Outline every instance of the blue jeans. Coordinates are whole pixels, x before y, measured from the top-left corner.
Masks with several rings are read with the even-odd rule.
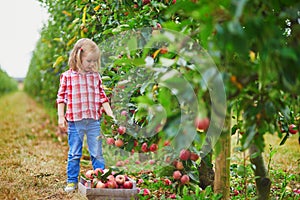
[[[82,149],[84,136],[86,133],[87,139],[88,151],[89,151],[92,163],[93,169],[99,168],[104,169],[105,167],[105,163],[102,152],[102,140],[100,137],[100,121],[92,119],[83,119],[83,120],[72,122],[68,122],[68,136],[69,150],[68,154],[67,175],[67,183],[77,183],[80,170],[80,161],[82,154]]]

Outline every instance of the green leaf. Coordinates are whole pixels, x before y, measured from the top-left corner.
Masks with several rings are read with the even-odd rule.
[[[247,170],[245,166],[241,165],[239,165],[237,170],[237,174],[242,177],[248,176],[247,175]]]
[[[298,58],[297,54],[295,50],[291,48],[283,48],[280,52],[281,55],[286,58],[291,59],[295,61],[299,60],[298,59]]]
[[[160,168],[156,171],[154,172],[156,173],[158,177],[171,176],[173,175],[173,171],[177,169],[172,165],[167,165],[169,166],[165,166]]]
[[[289,137],[289,133],[287,133],[280,143],[280,146],[285,144],[286,141]]]
[[[247,133],[246,140],[244,141],[243,148],[243,149],[247,149],[252,141],[256,133],[256,126],[255,124],[247,128],[246,135]]]

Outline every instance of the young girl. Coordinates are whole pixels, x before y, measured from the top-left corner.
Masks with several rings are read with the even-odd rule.
[[[100,51],[97,45],[90,39],[83,38],[77,41],[69,57],[69,65],[70,69],[60,75],[60,84],[57,96],[58,112],[58,120],[59,128],[64,129],[68,126],[68,139],[69,147],[67,169],[67,185],[64,191],[69,192],[73,191],[77,188],[78,178],[80,170],[80,159],[82,155],[82,149],[84,134],[86,134],[87,138],[88,149],[90,154],[93,168],[105,168],[105,162],[102,153],[102,141],[100,138],[100,120],[103,109],[107,115],[114,118],[108,99],[102,87],[102,81],[98,71],[100,64]],[[66,114],[65,111],[65,104],[66,106]]]

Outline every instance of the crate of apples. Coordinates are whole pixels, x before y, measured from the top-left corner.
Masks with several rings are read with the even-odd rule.
[[[121,172],[116,173],[110,169],[104,169],[106,170],[99,169],[91,170],[86,171],[86,173],[81,175],[80,182],[78,186],[78,191],[89,199],[118,199],[122,200],[131,199],[136,199],[137,197],[138,190],[137,190],[135,181],[131,179],[126,175]]]

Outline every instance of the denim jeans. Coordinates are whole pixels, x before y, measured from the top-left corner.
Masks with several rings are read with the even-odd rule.
[[[80,170],[80,161],[82,154],[82,150],[84,135],[87,135],[87,140],[88,150],[91,158],[93,169],[100,168],[105,169],[105,163],[102,152],[102,139],[98,136],[100,136],[100,121],[92,119],[83,119],[83,120],[72,122],[68,122],[68,136],[69,150],[68,154],[67,175],[67,183],[77,183]]]

